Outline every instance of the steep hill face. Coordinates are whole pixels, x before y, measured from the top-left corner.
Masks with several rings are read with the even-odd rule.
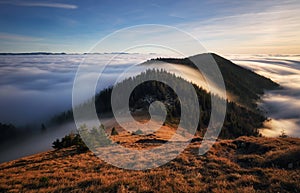
[[[188,66],[196,69],[195,64],[191,61],[199,61],[204,63],[210,59],[207,58],[211,57],[215,60],[223,76],[224,81],[227,91],[237,97],[237,102],[248,107],[253,108],[257,108],[256,102],[264,92],[264,90],[268,90],[275,89],[279,87],[279,85],[270,79],[257,74],[250,70],[244,68],[235,64],[229,60],[226,59],[216,54],[212,53],[204,53],[206,54],[201,54],[182,59],[176,58],[159,58],[150,60],[146,64],[148,63],[155,64],[155,61],[159,61],[166,62],[172,64],[176,64]]]

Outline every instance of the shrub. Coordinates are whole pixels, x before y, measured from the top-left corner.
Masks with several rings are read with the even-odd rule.
[[[43,178],[42,176],[39,180],[40,183],[46,185],[44,184],[48,184],[49,180],[49,178],[44,176]]]
[[[278,136],[281,138],[287,138],[289,136],[285,133],[285,129],[282,129],[281,132],[282,133]]]
[[[99,128],[94,127],[91,129],[89,129],[85,126],[87,125],[82,125],[79,129],[80,134],[85,140],[87,146],[93,151],[99,147],[103,147],[107,146],[111,144],[111,140],[108,137],[105,131],[105,129],[103,125],[100,125]]]
[[[143,131],[139,129],[132,134],[137,135],[142,135],[143,133]]]
[[[53,145],[51,146],[55,149],[60,149],[69,147],[75,145],[79,151],[84,151],[88,150],[88,148],[84,142],[82,140],[79,134],[78,133],[76,134],[72,133],[68,135],[67,135],[61,139],[62,140],[57,139],[52,143]]]
[[[113,127],[111,133],[111,135],[118,135],[118,133],[116,129],[114,128],[116,127]]]

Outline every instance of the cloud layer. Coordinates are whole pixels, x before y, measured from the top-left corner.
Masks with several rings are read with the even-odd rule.
[[[0,84],[0,122],[13,123],[19,125],[25,124],[46,119],[58,112],[64,111],[71,108],[73,82],[78,65],[82,62],[84,55],[41,55],[27,56],[21,55],[19,56],[0,56],[0,75],[1,79]],[[98,85],[98,90],[113,84],[115,76],[127,67],[131,65],[140,63],[154,56],[138,54],[123,54],[116,58],[110,67],[103,72],[103,81]],[[107,63],[115,55],[109,54],[103,54],[101,55],[95,55],[91,56],[94,62],[95,68],[100,68]],[[89,76],[98,76],[98,73],[89,73]]]
[[[69,9],[77,9],[78,7],[78,6],[71,4],[60,3],[48,2],[36,2],[30,1],[32,2],[26,1],[18,1],[14,0],[8,1],[5,0],[3,1],[4,0],[0,1],[0,4],[8,4],[18,6],[36,7],[47,7],[52,8]]]
[[[72,94],[72,88],[74,79],[78,65],[82,62],[84,55],[37,55],[33,56],[0,56],[0,74],[1,78],[0,85],[0,122],[8,122],[20,125],[38,121],[44,120],[57,113],[71,108]],[[261,105],[267,112],[272,121],[266,122],[265,126],[273,129],[264,129],[263,134],[270,136],[278,136],[283,128],[287,134],[293,136],[300,136],[300,56],[292,55],[279,55],[275,56],[265,55],[229,55],[225,57],[232,59],[236,63],[244,67],[251,69],[257,73],[270,78],[281,85],[284,89],[267,92],[262,98]],[[116,79],[124,70],[132,65],[141,63],[148,59],[157,57],[159,55],[151,54],[122,54],[113,60],[109,68],[105,69],[98,83],[97,91],[115,83]],[[89,63],[85,65],[93,64],[95,68],[102,68],[104,64],[108,63],[113,54],[89,55]],[[201,77],[197,78],[197,73],[181,68],[178,70],[186,75],[185,78],[201,85]],[[131,76],[140,73],[144,68],[138,69],[126,75]],[[88,96],[84,96],[84,84],[81,92],[84,101]],[[94,71],[88,75],[96,77],[99,75]],[[164,68],[176,73],[177,72],[166,65]]]
[[[278,136],[283,129],[288,135],[300,137],[300,56],[294,55],[251,55],[253,56],[245,55],[232,55],[228,57],[233,59],[236,63],[244,67],[251,69],[257,73],[269,78],[278,83],[284,88],[280,90],[271,91],[267,92],[262,98],[261,107],[267,111],[268,115],[272,120],[265,123],[266,128],[267,127],[271,129],[264,129],[262,133],[269,136]]]

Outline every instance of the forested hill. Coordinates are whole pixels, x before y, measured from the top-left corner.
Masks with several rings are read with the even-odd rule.
[[[176,93],[167,85],[161,82],[155,81],[148,81],[141,84],[134,89],[129,99],[129,105],[132,112],[143,109],[143,112],[147,113],[150,103],[156,101],[160,101],[165,104],[167,112],[167,123],[174,125],[178,124],[178,122],[181,116],[181,109],[180,102]],[[259,136],[258,128],[262,127],[262,124],[266,119],[260,110],[251,110],[235,104],[234,102],[227,102],[227,109],[226,116],[220,136],[222,138],[235,138],[241,136]],[[209,93],[193,84],[198,98],[199,103],[199,107],[190,107],[182,106],[185,108],[189,108],[189,114],[184,116],[190,117],[190,121],[194,115],[195,117],[195,108],[200,108],[200,113],[198,131],[200,135],[204,133],[209,123],[211,110],[211,97]],[[140,82],[139,80],[147,79],[147,77],[159,77],[162,79],[170,81],[176,81],[176,86],[183,94],[186,91],[188,82],[181,78],[162,70],[158,70],[152,69],[142,73],[134,77],[126,79],[123,81],[115,85],[115,87],[128,88],[136,82]],[[99,115],[103,113],[108,113],[112,111],[111,102],[111,98],[112,88],[107,88],[98,93],[95,98],[95,102],[96,110]],[[64,120],[71,119],[72,113],[64,113],[53,118],[58,122],[64,122]],[[120,103],[124,103],[120,97]],[[186,127],[189,127],[189,123],[186,123]],[[190,97],[186,96],[188,101]],[[217,100],[225,100],[220,98]],[[86,104],[89,104],[88,100]]]
[[[227,101],[227,111],[223,127],[220,136],[224,138],[233,138],[245,135],[248,136],[255,136],[259,135],[258,128],[262,127],[263,123],[266,119],[263,113],[258,109],[256,103],[262,93],[267,89],[276,89],[279,85],[270,80],[251,71],[243,68],[215,54],[211,54],[217,63],[224,78],[226,89],[231,93],[237,96],[237,101]],[[147,112],[150,103],[157,100],[163,102],[167,107],[167,121],[171,123],[176,123],[181,115],[180,103],[176,94],[169,86],[157,81],[148,81],[136,87],[132,93],[129,100],[130,108],[133,112],[138,109],[142,109]],[[150,69],[134,77],[130,77],[115,85],[114,87],[130,88],[136,81],[147,79],[147,77],[159,77],[169,81],[172,80],[176,81],[176,86],[185,93],[187,81],[168,72],[152,69]],[[211,105],[211,94],[197,85],[193,84],[197,94],[199,102],[200,113],[198,129],[199,133],[204,133],[210,119]],[[112,87],[100,91],[96,96],[95,99],[97,113],[100,115],[103,113],[111,112],[111,99]],[[163,58],[153,59],[143,63],[144,65],[151,64],[155,64],[155,61],[162,61],[174,64],[186,65],[195,68],[194,64],[190,61],[196,58],[199,61],[203,62],[207,61],[208,54],[201,54],[187,58],[182,59],[170,58]],[[72,111],[68,111],[57,116],[53,120],[59,123],[72,119]],[[193,108],[190,109],[190,116],[193,116]]]
[[[195,64],[191,61],[199,61],[203,62],[207,61],[209,56],[212,56],[216,62],[223,76],[224,81],[227,91],[237,97],[237,102],[251,108],[257,108],[256,102],[264,92],[264,90],[268,90],[275,89],[279,87],[279,85],[270,79],[257,74],[250,70],[244,68],[235,64],[229,60],[222,57],[216,54],[212,53],[206,53],[204,54],[200,54],[186,58],[162,58],[152,59],[144,63],[144,65],[151,64],[155,64],[155,61],[161,61],[173,64],[178,64],[188,66],[194,68],[196,68]]]

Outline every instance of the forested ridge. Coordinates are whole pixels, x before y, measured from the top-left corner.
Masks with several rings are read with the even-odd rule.
[[[168,85],[158,81],[146,81],[135,88],[131,94],[129,101],[130,108],[132,112],[136,111],[138,109],[142,110],[146,113],[151,102],[160,101],[165,104],[167,111],[167,123],[177,124],[181,115],[181,108],[179,99],[175,92]],[[225,138],[234,138],[245,135],[248,136],[259,136],[258,128],[261,127],[263,122],[266,118],[259,109],[251,109],[243,107],[232,102],[226,101],[227,105],[227,111],[223,127],[221,132],[220,137]],[[200,134],[204,134],[209,122],[211,110],[211,94],[194,84],[193,86],[197,94],[199,103],[199,107],[189,107],[190,116],[194,116],[195,108],[200,108],[200,113],[198,129]],[[115,87],[121,87],[125,88],[133,85],[136,81],[143,80],[148,77],[160,77],[160,79],[164,79],[170,81],[176,81],[177,89],[183,91],[186,89],[186,84],[192,84],[181,78],[174,75],[163,70],[156,70],[152,69],[142,73],[137,76],[129,78],[115,85]],[[111,97],[112,87],[103,90],[95,96],[95,103],[97,114],[107,113],[111,112]],[[72,115],[71,110],[56,117],[55,120],[59,122],[65,120],[72,119]],[[190,126],[187,122],[186,127]],[[217,100],[225,100],[220,98]],[[90,100],[85,103],[91,102]]]
[[[278,89],[279,85],[270,79],[263,76],[257,74],[250,70],[237,65],[232,62],[231,61],[213,53],[203,53],[205,54],[200,54],[186,58],[160,58],[152,59],[142,64],[144,65],[153,64],[157,64],[156,61],[166,62],[172,64],[177,64],[187,66],[198,70],[194,63],[191,61],[196,61],[211,62],[212,58],[215,61],[220,70],[222,74],[227,91],[231,93],[237,97],[237,102],[241,104],[250,108],[257,109],[257,101],[264,92],[266,90]]]

